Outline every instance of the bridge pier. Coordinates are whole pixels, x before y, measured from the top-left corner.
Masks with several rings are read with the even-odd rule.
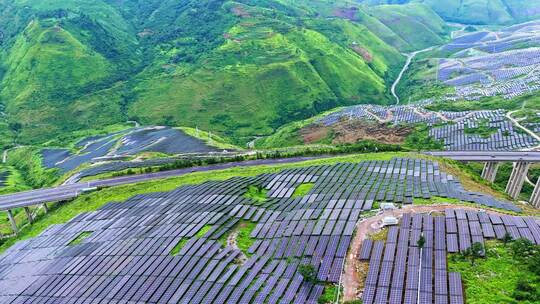
[[[540,178],[539,178],[536,184],[532,194],[529,200],[529,203],[534,206],[538,208],[540,208]]]
[[[16,235],[19,231],[18,230],[15,219],[11,210],[7,210],[8,218],[11,225],[12,229]]]
[[[23,208],[26,215],[28,219],[29,223],[33,224],[33,217],[29,208],[30,207],[25,207]]]
[[[527,162],[515,162],[513,168],[513,169],[506,188],[505,192],[509,195],[514,199],[518,197],[522,189],[528,170],[531,164]]]
[[[49,210],[47,204],[48,203],[43,203],[43,205],[42,205],[44,209],[44,212],[47,214]]]
[[[492,183],[495,181],[497,173],[500,163],[498,162],[486,162],[484,166],[484,168],[482,172],[482,178]]]

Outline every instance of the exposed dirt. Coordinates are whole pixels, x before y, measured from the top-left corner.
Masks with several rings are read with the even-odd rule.
[[[328,127],[323,125],[311,125],[301,129],[299,132],[302,138],[304,143],[315,143],[319,142],[323,140],[329,136],[331,131],[332,131],[332,127]]]
[[[242,253],[238,247],[237,242],[238,231],[236,230],[235,230],[228,236],[226,241],[228,246],[239,251],[241,253],[237,259],[237,262],[242,265],[246,263],[248,259],[248,258],[243,252]]]
[[[366,49],[358,45],[353,45],[351,48],[363,58],[367,63],[371,63],[373,61],[373,57],[370,52]]]
[[[237,6],[231,9],[231,12],[236,16],[244,18],[249,18],[250,16],[250,14],[241,7]]]
[[[418,206],[412,205],[406,206],[401,209],[395,210],[388,210],[359,222],[356,228],[356,232],[350,246],[344,268],[344,272],[342,276],[342,281],[344,289],[343,298],[344,301],[351,301],[359,298],[363,289],[369,266],[367,262],[362,262],[357,259],[357,255],[363,241],[370,236],[381,231],[383,218],[387,216],[392,216],[399,217],[406,213],[418,213],[441,212],[448,209],[483,210],[480,208],[471,207],[459,205],[447,205]],[[502,215],[502,214],[490,211],[486,212]]]
[[[345,120],[331,126],[317,125],[312,125],[302,128],[299,133],[305,144],[317,143],[331,136],[331,142],[335,144],[354,143],[360,140],[374,140],[378,142],[390,144],[396,144],[403,143],[405,139],[414,129],[406,126],[389,126],[385,124],[365,121],[361,120]]]
[[[339,8],[335,10],[334,10],[332,14],[337,17],[346,19],[351,20],[353,21],[357,19],[356,16],[356,14],[358,10],[359,9],[355,7],[351,7],[349,8]]]

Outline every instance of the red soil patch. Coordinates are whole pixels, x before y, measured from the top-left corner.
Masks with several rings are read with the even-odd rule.
[[[358,10],[359,9],[355,7],[351,7],[349,8],[338,8],[334,10],[332,14],[337,17],[350,20],[356,20],[356,14]]]
[[[399,144],[404,142],[406,137],[413,131],[413,128],[404,126],[391,126],[381,123],[371,122],[363,120],[353,120],[351,121],[345,120],[332,126],[316,125],[312,125],[302,128],[299,133],[305,144],[316,143],[328,138],[329,135],[332,135],[332,144],[338,144],[355,143],[361,140],[373,140],[381,143],[392,144]]]
[[[373,61],[373,57],[370,52],[366,49],[358,45],[353,45],[352,48],[355,52],[359,54],[367,63],[369,63]]]
[[[326,138],[331,130],[331,128],[329,127],[315,125],[311,125],[301,129],[299,133],[302,137],[304,143],[313,143],[318,142]]]
[[[236,16],[239,17],[246,18],[250,17],[250,14],[242,8],[238,6],[231,8],[231,12]]]

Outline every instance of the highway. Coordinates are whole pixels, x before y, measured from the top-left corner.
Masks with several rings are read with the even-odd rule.
[[[180,176],[195,172],[202,172],[220,170],[236,167],[248,167],[262,165],[273,165],[300,162],[317,159],[325,158],[330,156],[319,156],[315,157],[298,157],[279,159],[269,159],[242,161],[180,169],[135,175],[130,175],[106,179],[87,182],[81,182],[59,186],[52,188],[46,188],[9,194],[0,196],[0,211],[4,211],[16,208],[26,207],[44,203],[50,203],[72,199],[80,195],[86,189],[90,189],[96,187],[106,187],[137,183],[142,182]]]
[[[71,184],[67,184],[52,188],[46,188],[4,195],[0,195],[0,211],[4,211],[16,208],[31,206],[44,203],[50,203],[72,199],[78,196],[87,189],[91,189],[95,187],[108,187],[142,182],[180,176],[195,172],[202,172],[226,169],[236,167],[246,167],[262,165],[271,165],[300,162],[316,159],[324,158],[330,156],[318,156],[316,157],[299,157],[279,159],[269,159],[242,161],[165,171],[135,175],[130,175],[86,182],[79,182]],[[481,152],[459,151],[446,151],[442,152],[425,152],[424,154],[433,156],[449,158],[457,161],[498,162],[509,161],[540,162],[540,152]]]
[[[440,152],[426,152],[423,154],[434,156],[447,158],[459,161],[486,162],[516,162],[520,161],[533,163],[540,162],[540,152],[518,151],[514,152],[498,151],[442,151]]]

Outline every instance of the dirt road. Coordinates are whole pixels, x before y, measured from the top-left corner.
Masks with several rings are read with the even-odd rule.
[[[422,206],[409,205],[397,210],[388,210],[359,222],[356,228],[356,233],[350,245],[344,267],[344,271],[342,275],[343,293],[343,301],[349,301],[358,299],[360,292],[362,279],[358,271],[361,263],[357,258],[357,254],[363,241],[369,236],[381,230],[382,226],[381,224],[384,217],[389,216],[399,217],[406,213],[418,213],[441,212],[447,209],[483,210],[479,208],[459,205],[443,204],[438,205]],[[489,210],[488,212],[498,214]]]

